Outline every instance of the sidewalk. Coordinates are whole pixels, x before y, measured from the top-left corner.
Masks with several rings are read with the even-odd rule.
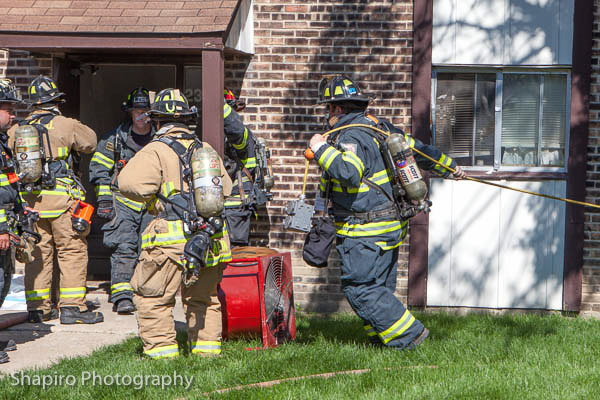
[[[5,364],[0,364],[0,374],[11,374],[23,369],[48,367],[61,359],[88,355],[101,347],[119,343],[137,334],[137,323],[135,315],[118,315],[112,311],[112,304],[108,304],[108,295],[91,293],[87,295],[87,300],[93,302],[98,298],[100,306],[96,311],[102,311],[105,319],[103,323],[91,325],[61,325],[58,319],[38,324],[22,323],[0,331],[0,341],[15,340],[17,344],[17,350],[9,352],[10,362]],[[176,321],[186,321],[179,296],[173,313]],[[9,318],[22,317],[23,312],[13,311],[0,311],[0,322]],[[177,323],[178,327],[183,325]]]

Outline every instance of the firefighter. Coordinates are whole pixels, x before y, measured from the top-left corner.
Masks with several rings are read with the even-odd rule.
[[[6,132],[13,124],[15,116],[15,107],[22,102],[20,94],[10,79],[0,79],[0,149],[2,153],[0,160],[0,308],[9,292],[14,267],[10,251],[11,243],[11,235],[14,231],[9,222],[15,218],[15,213],[21,211],[23,207],[15,177],[14,163],[11,150],[8,146],[8,137]],[[6,342],[0,342],[0,363],[9,362],[9,357],[6,351],[16,350],[16,344],[13,339]]]
[[[320,189],[330,187],[328,198],[332,200],[337,239],[337,248],[342,261],[341,274],[343,292],[350,305],[363,322],[366,333],[371,343],[399,349],[412,349],[424,341],[430,332],[414,317],[394,295],[397,275],[398,248],[407,234],[408,220],[400,216],[398,207],[392,202],[393,197],[390,177],[385,165],[379,142],[369,128],[351,127],[331,134],[327,140],[320,133],[311,137],[310,147],[323,171]],[[364,124],[377,127],[379,120],[366,112],[370,98],[362,93],[356,83],[343,75],[323,79],[319,87],[319,104],[326,104],[328,108],[327,123],[330,129],[352,124]],[[424,144],[406,134],[405,139],[416,148],[447,166],[455,169],[454,178],[464,178],[464,173],[453,160],[434,147]],[[418,164],[422,167],[447,178],[451,175],[450,171],[422,158]]]
[[[245,109],[245,104],[235,98],[234,94],[229,89],[225,89],[224,94],[225,99],[224,106],[225,162],[226,167],[233,184],[231,196],[226,199],[224,213],[230,232],[230,241],[233,246],[249,246],[251,216],[257,212],[257,198],[255,188],[257,161],[255,150],[255,139],[251,131],[244,125],[241,116],[237,113]]]
[[[141,87],[131,90],[121,108],[128,114],[126,120],[101,140],[91,160],[89,174],[90,183],[94,185],[98,201],[97,216],[109,221],[102,228],[104,235],[103,242],[105,246],[111,249],[111,295],[109,301],[113,303],[113,310],[120,314],[129,314],[136,310],[132,302],[133,294],[130,283],[140,250],[140,234],[152,218],[146,211],[143,203],[127,199],[118,192],[117,183],[118,174],[127,162],[140,150],[153,139],[154,130],[146,114],[150,107],[149,93],[147,89]]]
[[[60,271],[59,305],[61,324],[83,323],[88,324],[103,322],[102,313],[89,311],[85,303],[87,264],[88,260],[86,236],[89,232],[89,225],[83,230],[77,219],[72,220],[71,213],[84,197],[83,188],[72,166],[79,161],[79,153],[91,154],[96,146],[96,134],[92,129],[76,120],[62,116],[58,106],[64,101],[64,93],[60,92],[53,80],[40,75],[31,82],[28,89],[29,103],[33,110],[19,125],[32,125],[38,132],[37,159],[43,153],[43,167],[38,175],[19,166],[19,175],[27,173],[34,182],[21,186],[21,194],[30,207],[39,212],[39,218],[34,227],[41,236],[41,241],[37,244],[33,253],[34,261],[25,265],[25,288],[29,322],[40,322],[56,318],[58,314],[57,310],[51,308],[51,289],[53,270],[53,259],[56,254]],[[16,126],[8,131],[10,147],[15,150]]]
[[[144,346],[144,354],[153,359],[179,356],[172,310],[175,305],[175,296],[180,287],[187,324],[190,353],[201,355],[218,355],[221,351],[222,316],[216,288],[222,277],[223,263],[231,260],[228,234],[219,216],[222,211],[225,196],[231,192],[231,183],[221,159],[207,143],[201,142],[186,125],[196,117],[197,111],[177,89],[165,89],[156,94],[148,116],[155,122],[157,131],[153,140],[133,157],[118,176],[118,186],[121,193],[132,200],[148,203],[148,210],[156,216],[142,234],[142,250],[131,283],[133,289],[140,335]],[[204,184],[216,190],[223,182],[219,199],[200,195]],[[200,151],[213,153],[213,158],[206,164],[196,158]],[[215,176],[201,176],[197,174],[210,169]],[[215,214],[208,218],[206,208],[214,209]],[[205,170],[200,167],[209,165]]]

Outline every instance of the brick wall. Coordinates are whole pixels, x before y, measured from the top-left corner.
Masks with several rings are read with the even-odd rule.
[[[0,49],[0,76],[12,79],[20,90],[23,97],[26,98],[28,85],[35,77],[41,74],[50,75],[52,61],[50,57],[42,55],[33,55],[26,51],[8,50]],[[25,107],[21,107],[17,114],[17,117],[26,117]]]
[[[267,209],[262,210],[253,231],[253,243],[293,252],[295,300],[307,310],[336,311],[348,307],[341,293],[339,263],[335,250],[331,256],[331,268],[320,270],[305,266],[300,257],[304,234],[285,232],[281,227],[284,203],[297,198],[301,191],[304,168],[303,152],[312,134],[322,131],[324,107],[314,107],[317,94],[316,87],[323,74],[345,73],[358,80],[364,91],[378,94],[372,108],[376,115],[385,116],[401,127],[410,130],[412,42],[412,0],[379,1],[351,0],[341,3],[331,0],[255,0],[255,53],[254,57],[226,54],[226,85],[247,101],[248,107],[243,113],[245,121],[256,134],[267,139],[273,154],[273,167],[277,178],[276,197]],[[583,283],[583,313],[600,316],[600,213],[586,211]],[[600,183],[600,161],[597,156],[600,149],[600,42],[595,37],[593,47],[588,168],[588,191],[586,201],[598,203]],[[24,93],[30,80],[40,73],[50,73],[51,59],[42,57],[33,57],[24,52],[0,51],[0,74],[14,78]],[[403,246],[400,252],[398,294],[404,302],[407,294],[408,246]],[[308,174],[307,198],[314,198],[319,173],[313,163]],[[594,35],[600,34],[600,0],[595,0]]]
[[[324,74],[344,73],[359,81],[363,90],[377,95],[372,108],[376,116],[384,116],[403,128],[410,127],[412,43],[412,1],[377,1],[355,0],[341,3],[336,1],[276,0],[255,0],[255,54],[253,58],[231,55],[226,58],[226,84],[247,101],[248,106],[243,113],[245,121],[257,135],[266,138],[272,150],[274,172],[277,179],[276,198],[268,208],[268,220],[264,217],[258,221],[258,229],[264,233],[268,228],[269,245],[274,248],[292,251],[295,282],[295,301],[308,309],[322,311],[335,311],[348,308],[341,292],[339,262],[336,251],[332,252],[332,267],[321,270],[304,265],[301,256],[304,235],[282,230],[283,208],[287,201],[297,199],[301,191],[305,163],[303,152],[312,134],[323,131],[324,106],[316,107],[317,85]],[[398,293],[405,302],[407,294],[407,246],[401,249]],[[307,197],[312,200],[317,190],[318,170],[313,162],[308,174]]]
[[[600,0],[594,0],[594,16],[592,54],[592,70],[590,94],[590,114],[587,167],[587,185],[586,202],[599,204],[600,196],[600,159],[598,155],[600,151],[600,28]],[[584,229],[585,233],[584,252],[583,286],[582,291],[582,311],[586,314],[590,314],[600,317],[600,212],[586,207]]]

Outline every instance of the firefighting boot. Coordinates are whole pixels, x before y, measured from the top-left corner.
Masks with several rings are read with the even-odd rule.
[[[133,303],[130,299],[122,299],[117,302],[113,307],[113,311],[115,311],[119,314],[130,314],[137,310],[136,309]]]
[[[423,329],[423,330],[407,347],[408,350],[412,350],[414,349],[424,341],[428,338],[430,331],[426,328]]]
[[[49,313],[44,314],[42,310],[37,310],[29,311],[28,314],[27,322],[32,323],[43,323],[41,322],[57,319],[59,316],[58,312],[56,309],[52,309]]]
[[[0,351],[4,351],[5,352],[9,351],[13,351],[17,350],[16,342],[12,339],[7,340],[9,341],[0,341]]]
[[[0,364],[7,363],[9,362],[9,357],[7,353],[3,351],[0,351]]]
[[[81,312],[78,307],[61,307],[60,312],[60,320],[61,324],[91,324],[100,323],[104,321],[103,314],[100,312],[93,312],[89,311]]]

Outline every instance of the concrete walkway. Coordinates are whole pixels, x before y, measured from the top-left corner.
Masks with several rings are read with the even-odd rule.
[[[91,293],[87,295],[88,302],[98,300],[100,306],[96,311],[102,311],[105,319],[103,323],[91,325],[61,325],[58,319],[38,324],[22,323],[0,331],[0,341],[15,340],[17,344],[17,350],[9,352],[10,362],[5,364],[0,364],[0,374],[12,374],[23,369],[48,367],[61,359],[87,355],[104,346],[119,343],[130,337],[137,335],[137,323],[135,315],[118,315],[112,311],[112,304],[108,304],[108,295]],[[175,308],[174,315],[178,328],[184,325],[185,318],[180,298],[177,298],[177,304]],[[11,311],[0,311],[0,322],[9,318],[22,317],[23,312]]]

